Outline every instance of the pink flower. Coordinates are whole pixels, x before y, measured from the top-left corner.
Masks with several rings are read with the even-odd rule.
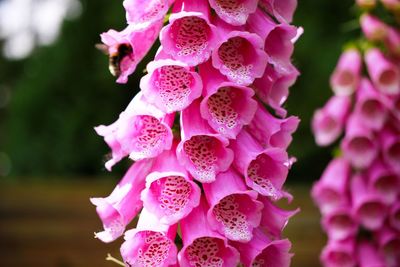
[[[152,158],[160,154],[163,150],[171,148],[173,138],[171,128],[175,114],[166,115],[151,105],[145,102],[146,101],[141,93],[138,93],[128,106],[125,111],[121,113],[118,120],[112,124],[108,126],[101,125],[95,128],[98,135],[103,136],[105,141],[112,150],[112,158],[104,164],[108,170],[123,158],[128,155],[133,160],[138,160],[146,158]]]
[[[343,158],[336,158],[331,161],[323,173],[320,180],[319,180],[313,185],[312,192],[312,196],[315,202],[319,207],[323,214],[327,213],[340,206],[348,206],[349,200],[346,195],[347,190],[350,178],[351,168],[350,164]]]
[[[391,204],[395,202],[400,191],[400,179],[399,175],[389,168],[380,160],[376,160],[373,164],[368,170],[368,176],[369,186],[373,188],[382,198],[383,201],[387,204]]]
[[[277,118],[273,116],[260,104],[258,104],[258,107],[254,117],[250,124],[246,127],[251,134],[263,147],[279,147],[285,149],[288,147],[292,140],[292,135],[296,130],[298,126],[300,121],[298,117],[292,116],[287,118],[281,119]]]
[[[178,258],[180,266],[186,266],[190,267],[199,266],[212,266],[229,267],[236,266],[239,262],[239,255],[236,249],[228,244],[227,240],[222,236],[211,229],[206,215],[208,208],[207,204],[204,198],[200,201],[200,205],[196,208],[186,217],[181,222],[181,230],[183,243],[183,247],[178,254]]]
[[[387,127],[381,131],[379,138],[382,151],[382,155],[385,162],[392,168],[397,172],[400,173],[400,164],[399,166],[400,158],[400,137],[399,133],[393,130],[388,127]]]
[[[327,245],[323,249],[320,259],[323,265],[327,267],[352,267],[356,266],[355,247],[355,240],[351,238],[339,241],[335,240],[329,240]]]
[[[289,22],[291,22],[293,18],[294,12],[297,6],[297,0],[288,0],[284,1],[276,0],[260,0],[259,5],[260,7],[268,12],[281,22],[291,23]]]
[[[245,267],[277,266],[282,267],[290,267],[291,257],[294,255],[289,252],[291,248],[291,244],[288,239],[278,240],[280,239],[272,240],[269,238],[259,229],[254,229],[254,238],[250,242],[246,243],[233,242],[233,245],[237,248],[240,253],[241,261]]]
[[[395,230],[386,225],[378,230],[375,234],[375,238],[385,259],[387,267],[397,267],[400,260],[400,238],[399,233]]]
[[[370,241],[362,240],[357,244],[358,250],[357,252],[359,265],[361,267],[384,267],[388,266],[385,263],[383,256],[380,254],[378,248]]]
[[[212,53],[212,64],[217,69],[231,81],[241,85],[247,86],[253,83],[254,79],[262,77],[266,67],[268,59],[268,57],[264,49],[264,42],[258,35],[253,33],[231,29],[222,22],[216,24],[220,32],[221,39]]]
[[[356,175],[352,177],[351,185],[351,191],[353,211],[356,219],[359,221],[362,226],[369,230],[376,230],[380,228],[383,224],[387,214],[387,206],[383,201],[381,196],[377,194],[369,188],[365,180],[367,178],[361,175]]]
[[[124,0],[123,5],[126,11],[126,16],[127,22],[137,29],[141,29],[146,28],[158,21],[163,21],[166,14],[169,8],[173,1],[174,0]]]
[[[91,202],[96,206],[96,210],[103,223],[104,231],[96,233],[96,238],[98,238],[102,241],[107,243],[113,241],[122,235],[125,230],[125,228],[139,212],[143,205],[142,201],[140,199],[140,193],[145,187],[145,178],[151,168],[152,164],[152,160],[142,160],[144,161],[139,161],[133,164],[117,186],[109,196],[105,198],[90,198]]]
[[[316,143],[320,146],[326,146],[331,144],[340,136],[342,132],[351,108],[351,99],[347,96],[332,96],[329,100],[324,107],[315,111],[312,121],[312,128],[315,138]]]
[[[365,55],[365,61],[367,66],[368,72],[376,88],[380,91],[386,94],[390,95],[394,95],[400,93],[400,71],[398,67],[385,57],[379,49],[374,48],[367,51]]]
[[[271,197],[273,199],[278,199],[284,196],[282,188],[287,176],[290,163],[286,151],[281,148],[263,148],[246,130],[242,130],[235,140],[231,142],[231,147],[235,154],[234,165],[240,173],[244,175],[247,186],[253,189],[262,195]]]
[[[233,170],[229,170],[225,172],[218,174],[215,181],[212,183],[203,185],[205,195],[210,206],[207,214],[207,218],[211,228],[217,231],[231,241],[247,242],[251,240],[253,235],[252,233],[254,228],[259,226],[261,218],[261,212],[263,208],[263,204],[257,200],[257,192],[250,190],[248,190],[241,177]]]
[[[213,132],[207,122],[200,115],[200,105],[199,101],[194,101],[189,107],[182,111],[181,116],[181,137],[182,139],[177,148],[177,156],[179,161],[191,174],[195,179],[203,183],[209,183],[214,181],[217,174],[227,170],[233,161],[233,153],[231,149],[227,148],[229,141],[221,135]]]
[[[157,38],[162,26],[162,20],[156,22],[148,28],[139,30],[135,30],[132,26],[128,25],[123,31],[119,32],[110,29],[108,32],[101,34],[101,39],[107,49],[110,59],[110,72],[117,77],[117,83],[126,83],[129,75],[135,71],[136,67],[148,52]]]
[[[211,66],[210,62],[200,65],[200,73],[202,77],[205,88],[204,93],[204,97],[200,105],[200,109],[201,115],[215,131],[227,138],[234,139],[244,125],[248,125],[253,118],[257,107],[257,102],[251,97],[254,95],[254,91],[247,87],[241,86],[229,81],[215,69]]]
[[[389,222],[391,226],[392,227],[398,231],[400,231],[400,202],[396,202],[391,208],[389,212]]]
[[[329,239],[333,239],[342,240],[351,237],[355,237],[358,231],[358,223],[353,217],[353,212],[350,206],[339,206],[341,207],[336,207],[331,210],[324,215],[322,220],[322,224],[324,231],[328,233]]]
[[[360,18],[360,22],[361,28],[366,38],[371,41],[380,41],[384,40],[387,34],[387,29],[388,31],[387,25],[382,22],[381,20],[374,16],[368,13],[364,13]]]
[[[207,0],[197,0],[195,1],[180,1],[179,3],[175,3],[174,8],[176,12],[171,15],[169,19],[169,24],[163,28],[160,34],[160,41],[162,46],[166,53],[170,55],[175,59],[183,62],[190,66],[194,66],[206,61],[211,56],[211,52],[216,46],[218,38],[216,31],[216,27],[209,22],[209,12]]]
[[[393,27],[388,26],[388,32],[385,41],[385,43],[388,48],[390,52],[397,56],[400,56],[400,31],[397,29]],[[400,7],[400,0],[398,3],[399,9]]]
[[[363,169],[370,165],[376,157],[378,153],[378,146],[374,139],[372,131],[364,126],[362,119],[359,115],[353,113],[349,118],[347,122],[346,129],[346,134],[343,140],[342,139],[341,147],[344,153],[344,157],[356,168]]]
[[[191,212],[193,208],[199,205],[201,191],[199,187],[193,182],[186,170],[178,162],[175,155],[176,145],[170,150],[166,150],[155,159],[151,170],[146,179],[146,187],[141,194],[144,206],[147,210],[155,215],[161,223],[171,225],[176,223]]]
[[[166,113],[171,113],[176,111],[180,111],[187,107],[195,99],[201,96],[203,84],[199,75],[192,69],[185,64],[181,62],[169,59],[160,59],[150,62],[147,66],[148,74],[141,79],[140,86],[144,95],[149,102],[161,110]]]
[[[125,241],[121,247],[121,254],[127,266],[146,266],[169,267],[175,265],[176,267],[177,259],[177,249],[174,243],[177,227],[177,225],[169,226],[161,224],[153,214],[145,209],[143,209],[139,218],[138,223],[136,228],[126,232],[124,237]]]
[[[339,59],[338,63],[331,77],[330,82],[332,89],[336,95],[351,95],[356,89],[361,75],[362,59],[361,55],[359,51],[355,49],[349,49],[343,53]]]
[[[257,7],[257,0],[209,0],[210,5],[221,19],[228,23],[236,26],[245,24],[249,15],[250,14],[256,11]]]

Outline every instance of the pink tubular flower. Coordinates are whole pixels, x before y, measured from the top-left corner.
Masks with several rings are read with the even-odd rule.
[[[388,33],[385,40],[385,43],[388,48],[390,52],[397,56],[400,56],[400,32],[399,30],[392,27],[388,27]],[[399,6],[399,11],[400,9],[400,1],[398,2]]]
[[[217,26],[222,37],[218,44],[212,53],[212,64],[217,69],[231,81],[244,86],[252,84],[255,78],[261,78],[267,65],[268,57],[264,50],[264,44],[262,39],[256,34],[248,32],[228,29],[226,25],[221,21]]]
[[[219,17],[223,20],[228,23],[236,26],[245,24],[249,15],[250,14],[256,11],[257,7],[257,0],[209,0],[210,5],[216,12]]]
[[[289,252],[291,248],[291,244],[288,239],[278,240],[272,240],[267,237],[260,229],[254,229],[254,238],[250,242],[246,243],[233,242],[234,246],[240,251],[241,261],[245,267],[277,266],[282,267],[290,267],[291,257],[294,255]]]
[[[201,101],[200,108],[201,116],[208,121],[208,123],[214,130],[227,138],[234,139],[244,125],[248,125],[253,118],[257,107],[257,102],[251,97],[254,95],[254,91],[247,87],[241,86],[229,81],[208,63],[206,63],[200,66],[200,72],[205,88],[204,92],[205,98]]]
[[[177,148],[177,156],[179,161],[191,174],[195,179],[203,183],[209,183],[214,181],[217,174],[227,170],[233,161],[233,151],[227,147],[230,141],[219,134],[213,133],[207,122],[200,115],[200,103],[196,99],[189,107],[182,111],[181,116],[181,137],[182,139]]]
[[[376,160],[373,164],[368,171],[368,177],[369,185],[381,196],[383,201],[387,204],[391,204],[395,202],[397,197],[400,192],[400,177],[394,171],[390,169],[380,160]]]
[[[180,266],[191,267],[204,266],[217,267],[229,267],[236,266],[239,262],[239,255],[236,249],[228,244],[227,240],[222,236],[211,229],[206,215],[208,209],[207,204],[204,198],[202,198],[198,207],[194,209],[190,214],[180,222],[183,243],[183,247],[178,254],[178,258]]]
[[[380,229],[379,230],[379,231],[375,233],[375,238],[380,248],[380,250],[383,254],[384,255],[387,266],[388,267],[395,267],[399,266],[397,265],[400,261],[400,237],[397,231],[393,229],[386,225]]]
[[[374,136],[370,129],[366,128],[363,124],[363,122],[360,116],[353,113],[349,118],[346,127],[346,134],[343,140],[342,139],[341,147],[344,152],[344,156],[354,167],[359,169],[363,169],[370,165],[377,155],[378,151],[377,144],[374,140]]]
[[[393,205],[392,205],[391,209],[389,213],[389,222],[391,226],[392,227],[398,231],[400,231],[400,202],[398,202]]]
[[[366,126],[375,130],[380,130],[383,126],[386,121],[388,114],[388,109],[390,105],[389,100],[383,96],[373,87],[371,83],[368,79],[364,78],[361,82],[359,88],[357,92],[355,113],[357,112]]]
[[[101,34],[101,40],[107,48],[107,52],[110,58],[110,72],[117,77],[117,83],[126,83],[129,75],[135,71],[136,67],[148,52],[157,38],[162,26],[162,20],[156,22],[148,28],[140,30],[134,30],[132,26],[128,25],[123,31],[119,32],[110,29],[108,32]]]
[[[262,9],[266,11],[275,17],[279,21],[283,23],[284,22],[289,23],[291,22],[293,18],[294,12],[297,6],[297,0],[289,0],[285,1],[275,0],[260,0],[259,5]]]
[[[358,83],[360,79],[362,63],[362,58],[360,52],[356,49],[349,49],[343,53],[339,59],[338,63],[331,77],[330,82],[332,89],[336,95],[351,95],[357,89]]]
[[[372,242],[364,240],[362,240],[357,244],[358,250],[357,252],[359,265],[361,267],[387,267],[384,260],[383,256],[379,253],[378,249]]]
[[[342,240],[351,237],[355,237],[358,231],[358,224],[353,217],[352,210],[350,206],[339,206],[341,207],[336,207],[332,210],[325,214],[322,220],[322,225],[329,238],[332,239]]]
[[[376,48],[374,48],[367,51],[365,55],[365,60],[370,77],[377,89],[382,92],[389,95],[394,95],[400,93],[400,71],[398,67],[386,58],[380,50]]]
[[[355,240],[351,238],[339,241],[337,240],[329,240],[327,244],[322,251],[320,259],[323,265],[327,267],[356,267],[355,248]]]
[[[321,179],[314,184],[312,190],[312,196],[314,200],[321,210],[322,213],[324,214],[329,212],[335,208],[341,206],[346,206],[349,201],[346,196],[347,188],[349,183],[351,168],[350,164],[343,158],[336,158],[331,161],[325,170],[321,177]]]
[[[163,21],[166,14],[169,8],[173,1],[174,0],[124,0],[123,5],[126,11],[126,16],[127,22],[137,29],[141,29],[146,28],[158,21]]]
[[[312,128],[315,138],[316,143],[321,146],[326,146],[331,144],[340,136],[342,132],[351,108],[351,99],[347,96],[333,96],[326,104],[324,107],[315,111],[312,121]]]
[[[171,150],[167,150],[162,153],[154,161],[153,167],[146,179],[146,187],[142,192],[142,198],[145,208],[155,215],[161,223],[171,225],[176,223],[181,219],[189,214],[194,207],[198,206],[201,192],[199,187],[190,179],[186,170],[177,161],[175,153],[176,145]]]
[[[355,218],[359,221],[362,226],[369,230],[375,230],[379,229],[383,225],[385,218],[387,214],[387,205],[383,202],[382,197],[372,190],[368,188],[367,183],[365,180],[366,178],[359,174],[352,177],[351,188],[352,204]]]
[[[376,17],[368,13],[364,14],[360,17],[360,22],[361,28],[366,38],[371,41],[383,41],[385,38],[387,34],[387,29],[388,31],[387,25],[385,24],[380,20]]]
[[[254,117],[250,124],[247,127],[248,131],[252,134],[261,145],[266,148],[269,147],[279,147],[285,149],[288,147],[292,140],[292,135],[296,130],[298,126],[300,121],[298,117],[292,116],[287,118],[281,119],[277,118],[272,115],[258,103],[258,107]]]
[[[148,63],[147,68],[148,74],[141,79],[140,86],[142,91],[148,102],[154,105],[165,113],[170,113],[184,109],[195,99],[201,96],[203,87],[201,78],[197,73],[185,64],[171,59],[161,59]]]
[[[282,232],[286,226],[290,218],[299,212],[300,208],[293,210],[284,210],[275,205],[269,198],[259,195],[258,199],[264,206],[262,212],[262,216],[260,224],[260,228],[266,233],[271,236],[275,239],[280,239]]]
[[[121,247],[121,254],[127,266],[142,266],[165,267],[176,266],[177,260],[177,249],[174,243],[177,227],[177,225],[169,226],[161,224],[154,215],[145,209],[143,209],[139,218],[138,223],[136,228],[126,232],[124,237],[125,241]]]
[[[211,55],[211,51],[215,48],[218,38],[215,26],[210,23],[209,18],[209,12],[207,0],[185,1],[180,0],[180,2],[175,3],[174,6],[175,11],[180,11],[177,13],[173,13],[170,17],[168,25],[163,28],[160,34],[160,41],[166,53],[170,55],[175,59],[183,62],[190,66],[194,66],[206,61]]]
[[[96,206],[96,210],[103,223],[104,231],[95,234],[97,238],[104,242],[111,242],[121,236],[125,230],[125,228],[139,212],[143,205],[142,201],[140,199],[140,192],[145,188],[145,178],[151,168],[152,164],[152,160],[142,160],[133,164],[113,191],[107,198],[90,198],[91,202]]]
[[[235,154],[234,165],[240,173],[245,176],[245,180],[247,185],[262,195],[270,197],[275,200],[283,197],[282,187],[287,177],[289,165],[289,160],[286,151],[281,148],[270,148],[264,149],[244,128],[237,137],[237,139],[231,142],[231,147]]]
[[[380,144],[382,148],[382,155],[385,162],[392,168],[397,172],[400,173],[400,164],[399,166],[400,158],[400,134],[395,131],[387,127],[386,128],[382,130],[379,137],[380,141]]]
[[[210,206],[207,214],[207,218],[211,228],[217,231],[228,239],[231,240],[241,242],[247,242],[251,240],[253,236],[253,229],[259,226],[261,218],[261,211],[263,208],[263,204],[257,200],[257,192],[247,189],[241,177],[233,170],[229,170],[225,172],[218,174],[215,182],[203,185],[205,195]]]
[[[173,138],[171,128],[175,114],[166,115],[149,104],[145,102],[143,95],[138,93],[128,106],[125,111],[121,113],[118,120],[112,124],[108,126],[101,125],[95,128],[98,135],[103,136],[105,141],[112,150],[112,158],[104,164],[108,170],[123,158],[128,155],[133,160],[140,160],[146,158],[151,158],[157,156],[165,149],[171,148]]]

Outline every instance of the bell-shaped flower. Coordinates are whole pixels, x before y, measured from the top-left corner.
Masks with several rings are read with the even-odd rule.
[[[280,239],[272,240],[260,229],[254,229],[254,238],[247,243],[231,242],[237,248],[240,253],[241,261],[245,267],[277,266],[282,267],[290,267],[291,258],[293,255],[290,251],[291,247],[291,243],[288,239],[278,240]]]
[[[156,22],[146,29],[136,30],[129,24],[123,31],[119,32],[114,30],[110,30],[107,32],[101,34],[101,40],[105,46],[106,52],[109,56],[109,67],[110,71],[117,79],[117,83],[126,83],[128,80],[128,76],[134,72],[137,66],[149,51],[157,38],[162,26],[162,20]]]
[[[391,204],[396,201],[397,197],[400,193],[400,176],[380,160],[376,160],[368,170],[368,178],[369,186],[374,190],[381,196],[383,201],[387,204]]]
[[[388,99],[384,96],[383,96],[376,90],[368,79],[365,78],[361,80],[359,88],[357,92],[356,99],[356,103],[355,112],[357,112],[366,126],[375,130],[380,130],[383,126],[388,116],[388,108],[390,107],[390,103]]]
[[[392,227],[398,231],[400,231],[400,202],[396,202],[390,209],[389,214],[389,222],[391,226]]]
[[[380,133],[379,137],[382,153],[383,158],[385,163],[395,170],[398,173],[400,173],[400,135],[394,130],[388,127],[385,127]]]
[[[257,6],[258,2],[257,0],[209,0],[210,5],[221,19],[228,23],[236,26],[245,24],[249,15],[257,10]]]
[[[349,49],[342,53],[340,57],[336,67],[330,79],[330,82],[332,89],[336,95],[349,95],[353,94],[356,90],[361,76],[362,58],[360,52],[356,49]]]
[[[385,38],[388,32],[388,28],[386,24],[384,23],[378,18],[368,13],[364,13],[360,18],[360,25],[363,32],[366,38],[370,41],[383,41]]]
[[[285,210],[281,208],[276,205],[267,197],[259,195],[258,199],[264,206],[262,212],[262,216],[260,224],[260,228],[266,233],[271,236],[275,239],[280,239],[283,231],[287,224],[290,218],[300,212],[300,208],[293,210]]]
[[[176,158],[176,145],[170,150],[166,150],[155,159],[152,169],[146,179],[146,188],[141,192],[144,207],[150,212],[154,214],[162,224],[166,224],[171,225],[177,223],[181,219],[189,214],[194,207],[198,206],[201,192],[199,187],[193,182],[185,168],[180,165]]]
[[[389,95],[394,95],[400,93],[400,69],[396,65],[383,55],[383,54],[378,48],[374,48],[368,50],[365,55],[365,60],[367,67],[368,72],[377,90]]]
[[[145,209],[143,209],[140,215],[136,228],[126,232],[124,237],[125,241],[122,245],[120,249],[124,262],[128,266],[139,266],[164,267],[177,266],[177,248],[174,242],[177,229],[177,225],[170,226],[161,224],[153,214]]]
[[[384,41],[386,46],[389,50],[390,52],[396,56],[400,56],[400,30],[393,27],[388,26],[388,32],[386,37]],[[400,1],[398,1],[399,7],[400,9]]]
[[[400,260],[400,236],[397,231],[387,225],[375,232],[375,238],[380,248],[380,250],[383,254],[385,258],[386,264],[387,267],[397,267]]]
[[[348,96],[332,96],[325,105],[324,107],[315,111],[312,121],[312,129],[315,138],[315,142],[320,146],[327,146],[333,143],[342,133],[351,108],[351,98]]]
[[[329,240],[328,244],[323,248],[320,258],[322,264],[326,267],[356,267],[355,240],[351,238],[344,240]]]
[[[229,245],[226,238],[212,230],[207,219],[207,214],[208,206],[205,199],[202,198],[199,206],[194,209],[188,216],[183,219],[180,224],[183,243],[183,247],[178,254],[178,258],[180,266],[191,267],[204,266],[217,267],[229,267],[236,266],[239,262],[239,253],[235,248]]]
[[[342,206],[336,207],[331,210],[325,214],[322,219],[322,225],[325,232],[327,232],[329,238],[332,239],[342,240],[351,237],[355,237],[358,231],[358,223],[353,217],[353,212],[351,206],[347,205],[348,206]]]
[[[200,103],[197,99],[189,107],[182,111],[181,116],[181,141],[177,148],[177,156],[179,161],[190,173],[195,179],[202,183],[209,183],[214,181],[217,174],[227,170],[233,161],[233,153],[231,149],[227,148],[229,141],[223,136],[212,131],[206,120],[203,119],[200,114]]]
[[[348,206],[349,200],[347,196],[347,192],[350,178],[351,168],[350,164],[343,158],[336,158],[331,161],[323,173],[320,180],[319,180],[314,184],[311,192],[313,199],[320,209],[323,214],[327,213],[339,206]]]
[[[370,241],[364,240],[362,240],[358,242],[357,246],[358,266],[361,267],[387,267],[385,260],[383,256],[380,252],[378,247],[373,243]]]
[[[96,210],[103,223],[104,231],[95,234],[97,238],[104,242],[112,242],[123,234],[126,226],[130,223],[143,207],[143,203],[140,199],[140,193],[145,187],[145,179],[148,173],[150,172],[152,164],[152,160],[143,160],[134,163],[130,168],[110,195],[105,198],[91,198],[90,201],[96,206]]]
[[[372,131],[364,125],[362,118],[358,114],[354,113],[349,117],[346,126],[346,133],[344,139],[342,140],[341,147],[344,156],[355,168],[359,169],[363,169],[369,166],[376,157],[378,153],[377,143],[374,136]]]
[[[218,40],[218,34],[215,26],[211,24],[209,19],[210,15],[207,0],[185,1],[181,0],[177,0],[174,5],[173,12],[169,19],[169,24],[163,28],[160,34],[160,41],[163,48],[167,54],[171,55],[173,59],[183,62],[190,66],[195,66],[208,60],[211,55],[211,51],[215,48]]]
[[[282,74],[276,71],[272,65],[268,65],[265,70],[264,75],[260,78],[255,80],[252,86],[257,95],[262,102],[268,105],[275,110],[278,116],[282,117],[286,117],[287,112],[282,106],[287,99],[289,93],[289,89],[295,82],[299,74],[298,70],[294,66],[290,67],[290,71],[286,74]]]
[[[221,74],[217,70],[213,68],[209,61],[208,62],[200,66],[200,73],[205,87],[203,100],[201,101],[200,108],[201,115],[215,131],[228,138],[234,139],[244,125],[248,125],[253,118],[257,107],[257,102],[251,97],[254,95],[254,91],[247,87],[241,86],[229,81]]]
[[[259,3],[259,7],[266,11],[273,16],[280,22],[284,22],[289,23],[292,21],[294,13],[296,9],[297,5],[297,0],[288,0],[284,1],[278,0],[260,0]]]
[[[287,118],[281,119],[275,117],[271,114],[260,104],[258,104],[258,107],[254,117],[250,124],[246,127],[251,134],[263,147],[279,147],[285,149],[288,147],[292,140],[292,135],[296,130],[298,126],[300,121],[298,117],[292,116]]]
[[[383,224],[386,218],[388,212],[386,204],[383,201],[381,196],[369,188],[365,177],[360,174],[357,174],[352,177],[350,188],[352,200],[352,205],[355,218],[363,227],[369,230],[376,230],[380,228]]]
[[[148,74],[143,77],[140,82],[140,87],[147,101],[166,113],[171,113],[176,111],[180,111],[187,107],[195,99],[201,96],[203,87],[202,81],[199,75],[191,68],[184,63],[169,59],[157,59],[148,64],[147,67]]]
[[[146,101],[142,94],[138,93],[127,107],[125,111],[121,113],[117,121],[108,126],[101,125],[95,128],[98,135],[103,136],[105,141],[112,150],[112,158],[104,164],[108,170],[123,158],[128,155],[133,160],[140,160],[146,158],[152,158],[160,154],[163,150],[171,148],[173,136],[171,128],[174,118],[174,114],[166,114],[157,109]]]
[[[268,57],[264,49],[264,42],[257,34],[239,30],[231,29],[229,25],[219,20],[218,20],[216,25],[222,38],[220,39],[218,44],[212,53],[212,64],[217,69],[231,81],[241,85],[247,86],[253,83],[254,79],[262,77],[268,61]]]
[[[169,8],[173,2],[173,0],[124,0],[123,5],[126,11],[126,19],[129,24],[136,29],[142,29],[147,28],[151,25],[159,21],[163,21],[166,14]]]
[[[253,236],[253,229],[259,226],[262,214],[263,204],[256,200],[258,194],[254,191],[248,190],[242,178],[234,170],[230,169],[230,170],[218,174],[215,181],[211,183],[203,185],[204,192],[210,207],[207,214],[208,221],[212,229],[217,231],[228,239],[231,240],[241,242],[247,242],[251,240]]]
[[[262,195],[270,197],[275,200],[284,197],[284,193],[282,192],[282,188],[287,176],[290,163],[288,156],[285,150],[281,148],[263,148],[250,134],[247,130],[243,129],[238,135],[236,140],[231,140],[231,147],[235,153],[234,165],[239,172],[244,175],[247,186],[253,189]]]

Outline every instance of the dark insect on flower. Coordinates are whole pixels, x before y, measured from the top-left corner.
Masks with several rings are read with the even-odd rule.
[[[118,78],[121,74],[121,68],[120,64],[122,60],[133,52],[131,44],[124,43],[120,44],[119,44],[115,52],[111,53],[109,53],[108,46],[107,46],[103,44],[96,44],[96,48],[103,52],[107,55],[109,56],[109,70],[112,75]]]

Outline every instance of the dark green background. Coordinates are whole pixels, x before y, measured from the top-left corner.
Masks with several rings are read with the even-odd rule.
[[[105,155],[110,151],[102,139],[95,134],[93,127],[99,124],[108,124],[114,121],[138,90],[138,83],[145,65],[151,58],[151,54],[139,65],[138,70],[125,85],[116,84],[114,78],[109,74],[107,58],[93,47],[100,41],[99,34],[111,28],[120,30],[124,27],[125,16],[121,1],[91,0],[82,0],[83,12],[80,18],[64,23],[61,36],[54,45],[37,49],[30,58],[16,62],[8,62],[0,57],[0,87],[7,88],[11,91],[11,99],[8,105],[0,111],[0,152],[5,152],[11,160],[11,171],[7,178],[24,177],[58,177],[77,176],[92,177],[108,175],[103,166]],[[313,111],[324,103],[331,94],[328,84],[329,76],[335,65],[344,43],[359,32],[351,28],[353,15],[353,1],[300,0],[294,23],[305,28],[305,33],[297,43],[294,58],[295,63],[302,73],[296,85],[292,87],[289,99],[286,105],[290,114],[298,115],[302,121],[290,149],[291,154],[297,157],[298,161],[293,168],[288,181],[295,182],[308,182],[317,179],[329,159],[332,148],[322,149],[316,146],[310,131],[310,121]],[[115,173],[122,173],[128,161],[126,160],[115,168]]]

